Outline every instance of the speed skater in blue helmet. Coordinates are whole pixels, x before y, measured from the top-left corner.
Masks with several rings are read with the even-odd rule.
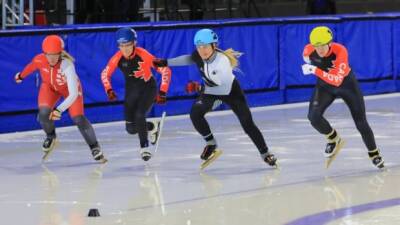
[[[201,45],[206,45],[216,43],[214,44],[218,43],[218,36],[213,30],[209,29],[202,29],[198,31],[197,31],[194,37],[194,45],[198,46]]]
[[[133,42],[137,40],[137,35],[134,29],[133,29],[129,27],[124,27],[119,29],[118,29],[116,33],[116,40],[118,44],[126,43],[129,42]]]
[[[118,29],[116,33],[116,41],[118,44],[118,46],[124,57],[127,58],[134,52],[136,46],[137,36],[135,30],[129,27],[124,27],[119,29]]]

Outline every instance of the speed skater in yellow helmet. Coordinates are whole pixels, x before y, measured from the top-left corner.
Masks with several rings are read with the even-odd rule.
[[[318,26],[313,29],[310,34],[310,37],[309,37],[311,45],[315,46],[319,46],[329,44],[333,39],[333,34],[331,30],[328,27],[324,26]]]

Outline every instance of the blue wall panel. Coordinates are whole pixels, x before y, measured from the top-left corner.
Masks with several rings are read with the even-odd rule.
[[[240,68],[243,73],[237,73],[237,77],[240,82],[243,89],[247,90],[269,88],[278,88],[278,43],[277,37],[278,27],[275,25],[255,25],[253,26],[237,26],[233,27],[231,26],[223,28],[219,35],[221,40],[221,49],[225,49],[232,48],[245,54],[240,57]]]
[[[21,84],[17,85],[14,81],[14,75],[19,71],[21,71],[26,64],[30,63],[32,58],[41,51],[41,43],[44,37],[43,35],[25,37],[21,36],[5,37],[0,38],[0,66],[1,70],[0,95],[0,112],[24,110],[36,108],[37,102],[38,77],[36,74],[33,74]]]
[[[400,90],[400,19],[395,19],[397,20],[393,20],[393,32],[392,36],[393,40],[392,45],[393,43],[393,68],[394,78],[396,81],[397,90]]]
[[[350,64],[357,76],[364,94],[373,94],[397,91],[400,87],[400,14],[380,14],[382,15],[360,16],[352,15],[328,17],[311,17],[264,19],[250,19],[169,23],[142,23],[130,24],[138,31],[138,46],[143,47],[156,57],[163,58],[170,58],[190,53],[194,50],[193,37],[198,28],[210,27],[218,33],[220,40],[219,48],[223,49],[232,48],[245,54],[240,59],[240,72],[234,72],[247,94],[247,99],[250,106],[259,106],[309,100],[315,81],[315,76],[303,76],[301,69],[303,48],[308,42],[308,36],[313,27],[320,25],[327,25],[333,30],[336,41],[345,45],[348,49]],[[24,30],[0,32],[0,66],[2,70],[0,86],[0,132],[39,128],[35,118],[37,106],[37,97],[40,81],[36,72],[19,85],[15,84],[13,78],[16,72],[20,71],[37,54],[41,52],[41,43],[46,34],[60,33],[66,44],[66,49],[76,58],[76,69],[84,89],[84,98],[87,105],[85,112],[92,122],[123,120],[122,102],[124,94],[124,78],[118,68],[112,78],[112,84],[119,97],[116,105],[109,105],[100,78],[101,73],[108,61],[118,50],[115,40],[115,30],[124,25],[80,25],[60,27],[48,29]],[[195,96],[187,95],[184,91],[186,83],[190,80],[201,81],[197,68],[193,65],[171,68],[173,73],[168,104],[164,106],[155,105],[149,116],[159,116],[162,111],[167,111],[169,115],[183,114],[189,112]],[[66,113],[57,125],[70,125],[71,121]],[[19,124],[10,125],[6,121],[11,119]],[[155,75],[159,83],[161,76]],[[220,109],[226,109],[225,105]]]
[[[377,21],[345,21],[340,25],[343,38],[343,44],[348,48],[349,58],[350,65],[355,72],[358,79],[372,79],[393,76],[393,72],[392,63],[393,65],[392,48],[393,45],[391,36],[392,30],[392,21],[383,21],[379,20]]]

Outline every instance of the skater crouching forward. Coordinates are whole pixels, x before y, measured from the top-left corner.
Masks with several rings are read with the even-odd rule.
[[[38,99],[38,106],[39,108],[38,119],[42,127],[46,134],[46,138],[43,144],[44,155],[43,159],[45,161],[54,148],[57,142],[54,120],[59,120],[63,112],[68,109],[70,116],[79,129],[86,142],[89,146],[92,154],[95,160],[103,163],[106,162],[97,140],[94,130],[88,119],[84,116],[84,112],[82,88],[74,66],[73,59],[64,49],[64,43],[60,36],[54,35],[49,35],[44,40],[42,44],[43,53],[35,56],[31,62],[25,67],[23,71],[15,75],[15,79],[16,83],[21,83],[28,75],[39,69],[42,82],[40,88]],[[57,102],[62,96],[65,100],[55,108]]]
[[[358,130],[361,134],[363,140],[368,150],[368,154],[371,159],[373,164],[379,168],[384,168],[384,161],[380,154],[380,152],[376,145],[374,135],[367,121],[363,96],[359,87],[355,76],[349,65],[347,49],[343,45],[333,42],[333,35],[330,29],[324,26],[320,26],[313,29],[310,34],[310,44],[306,45],[303,52],[303,57],[306,63],[302,67],[304,75],[308,75],[313,74],[317,76],[317,83],[314,92],[310,101],[308,117],[312,125],[317,131],[326,136],[328,142],[325,151],[325,155],[327,158],[327,167],[329,167],[330,162],[334,160],[344,143],[336,130],[332,128],[328,121],[323,116],[325,111],[337,97],[341,97],[350,109],[354,121]]]
[[[166,100],[166,94],[169,87],[171,76],[171,70],[167,67],[154,67],[152,62],[155,57],[144,49],[136,46],[137,40],[137,35],[135,31],[128,27],[120,28],[116,33],[116,39],[119,49],[109,61],[108,64],[101,74],[101,78],[107,95],[110,101],[115,101],[117,97],[111,85],[111,77],[117,67],[122,71],[125,79],[125,97],[124,104],[126,127],[126,131],[130,134],[139,134],[140,146],[141,148],[140,153],[143,160],[148,161],[152,155],[150,149],[148,138],[148,132],[149,130],[151,144],[155,145],[158,140],[158,136],[160,127],[160,122],[146,122],[146,114],[151,108],[155,100],[159,104],[165,104]],[[151,72],[151,68],[155,68],[162,76],[160,88],[158,94],[156,81]]]
[[[217,143],[205,118],[205,114],[212,110],[213,105],[221,101],[229,105],[240,121],[241,125],[258,149],[263,160],[271,166],[276,166],[277,159],[270,153],[263,137],[260,131],[254,122],[243,92],[239,84],[232,71],[238,65],[237,57],[241,54],[230,49],[225,52],[217,48],[218,41],[218,37],[216,33],[209,29],[202,29],[195,34],[194,43],[196,50],[190,55],[185,55],[170,59],[157,59],[153,61],[156,66],[180,66],[194,64],[198,66],[205,87],[196,101],[192,106],[190,117],[195,128],[204,138],[206,145],[200,158],[204,160],[202,168],[206,166],[221,154],[217,147]],[[196,82],[190,82],[187,87],[188,91],[198,90],[199,84]]]

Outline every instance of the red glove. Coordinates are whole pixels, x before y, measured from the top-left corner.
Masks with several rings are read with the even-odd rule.
[[[201,86],[199,82],[195,81],[189,81],[187,84],[185,89],[186,93],[190,94],[194,92],[197,92],[201,90]]]
[[[161,105],[166,104],[166,99],[167,101],[166,97],[166,93],[162,91],[159,91],[158,95],[156,97],[156,103]]]
[[[110,89],[106,91],[107,95],[109,101],[113,101],[117,100],[117,96],[115,92],[112,90],[114,89]]]

